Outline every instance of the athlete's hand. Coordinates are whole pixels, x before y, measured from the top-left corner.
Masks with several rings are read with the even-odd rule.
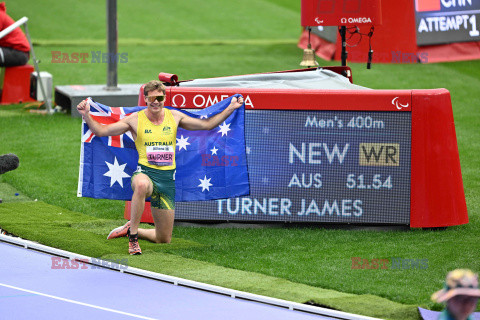
[[[243,97],[241,96],[237,97],[233,97],[231,101],[230,105],[233,109],[237,109],[241,107],[243,105],[244,101]]]
[[[83,116],[87,115],[88,114],[90,110],[90,106],[87,100],[82,100],[77,106],[77,111]]]

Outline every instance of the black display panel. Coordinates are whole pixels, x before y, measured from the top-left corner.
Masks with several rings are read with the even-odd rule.
[[[176,204],[176,220],[263,221],[349,223],[372,224],[410,224],[410,180],[411,112],[332,111],[247,110],[245,124],[247,155],[251,194],[246,197],[200,202],[182,202]]]
[[[415,0],[416,18],[416,31],[417,43],[419,46],[459,42],[480,41],[480,1],[476,0]]]

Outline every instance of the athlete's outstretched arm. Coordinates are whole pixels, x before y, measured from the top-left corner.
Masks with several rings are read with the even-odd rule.
[[[211,130],[216,127],[228,118],[233,112],[235,110],[241,107],[244,101],[242,96],[238,97],[233,97],[229,106],[224,110],[220,113],[212,117],[207,119],[203,119],[193,118],[180,112],[176,110],[172,110],[172,114],[173,114],[175,118],[179,119],[178,125],[183,128],[187,130]]]
[[[118,122],[106,125],[102,125],[92,118],[90,114],[90,105],[85,99],[76,106],[78,111],[83,117],[90,129],[95,135],[100,137],[105,136],[114,136],[122,134],[130,130],[130,126],[127,120],[128,117],[122,119]]]

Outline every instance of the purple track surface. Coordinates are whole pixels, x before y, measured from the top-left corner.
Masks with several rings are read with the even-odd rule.
[[[333,319],[326,317],[287,309],[251,301],[236,299],[223,295],[175,285],[106,269],[92,268],[89,264],[88,269],[52,269],[52,255],[47,254],[0,242],[0,319],[167,319],[171,320],[178,319],[263,319]]]

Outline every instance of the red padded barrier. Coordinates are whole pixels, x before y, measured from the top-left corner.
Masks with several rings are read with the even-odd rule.
[[[9,104],[27,102],[36,101],[30,97],[30,76],[33,71],[34,73],[34,67],[30,65],[23,65],[25,66],[9,67],[5,67],[5,73],[4,77],[0,104]]]
[[[469,223],[463,185],[450,94],[445,88],[436,90],[412,90],[412,98],[413,108],[412,112],[411,175],[411,208],[410,227],[442,227]]]
[[[143,90],[145,85],[144,83],[139,90],[138,106],[146,106],[145,100],[144,98],[144,94]]]

